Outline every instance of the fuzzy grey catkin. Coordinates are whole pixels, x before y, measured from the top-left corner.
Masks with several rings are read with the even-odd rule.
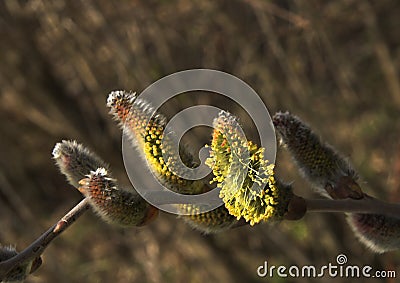
[[[354,213],[347,216],[347,221],[352,230],[360,241],[373,251],[378,253],[382,253],[399,249],[400,247],[400,219],[388,216],[376,214],[358,214]]]
[[[322,142],[318,136],[312,131],[310,127],[303,122],[297,117],[287,113],[278,113],[274,115],[273,122],[281,138],[283,143],[287,148],[304,176],[317,188],[318,192],[324,195],[328,195],[334,199],[346,198],[348,197],[357,199],[363,197],[363,193],[357,183],[357,174],[348,161],[343,158],[332,146]],[[347,222],[358,239],[365,245],[373,251],[379,253],[395,250],[400,248],[400,219],[393,217],[377,214],[369,214],[347,213]]]
[[[99,157],[84,146],[74,141],[62,141],[61,143],[57,143],[53,151],[53,157],[61,172],[66,176],[68,181],[80,191],[84,196],[88,198],[90,204],[93,209],[101,218],[107,222],[122,226],[139,226],[147,223],[157,215],[157,209],[150,205],[140,196],[134,191],[128,191],[117,188],[116,181],[113,179],[108,171],[108,165]]]
[[[92,171],[86,178],[81,180],[79,190],[89,201],[94,211],[104,220],[109,223],[127,227],[132,226],[140,226],[147,223],[157,215],[158,210],[149,204],[139,195],[135,192],[128,191],[118,188],[117,185],[116,180],[111,178],[105,168],[99,168],[95,171]]]
[[[358,178],[357,174],[349,162],[343,157],[331,146],[324,142],[312,131],[310,127],[297,117],[286,112],[284,113],[280,112],[273,115],[273,123],[282,143],[286,146],[296,164],[303,175],[313,186],[319,193],[325,196],[329,196],[335,199],[350,198],[359,199],[363,197],[363,193],[356,182]]]

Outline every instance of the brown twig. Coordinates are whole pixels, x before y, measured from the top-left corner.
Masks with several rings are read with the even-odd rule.
[[[66,214],[55,224],[44,233],[36,240],[32,244],[15,256],[7,260],[0,263],[0,283],[12,269],[25,263],[31,261],[40,257],[40,256],[51,242],[64,231],[73,223],[84,213],[89,209],[88,199],[84,199],[74,207]]]
[[[85,198],[66,214],[55,224],[24,250],[17,255],[7,260],[0,263],[0,281],[4,279],[10,271],[17,267],[22,265],[27,262],[32,261],[40,257],[49,244],[58,236],[77,220],[81,215],[87,211],[89,207],[88,200]],[[349,199],[340,200],[322,199],[306,199],[307,212],[330,212],[353,213],[361,213],[382,214],[394,217],[400,218],[400,204],[391,203],[387,203],[367,195],[363,199],[359,200]],[[163,202],[166,203],[173,203],[173,200]]]
[[[367,195],[362,199],[358,200],[350,199],[337,200],[323,199],[306,199],[307,212],[338,212],[359,213],[378,214],[392,216],[400,219],[400,204],[396,203],[390,203],[382,201]]]
[[[324,199],[305,199],[307,212],[330,212],[353,213],[362,213],[381,214],[400,218],[400,204],[396,203],[391,203],[385,202],[365,194],[364,193],[364,198],[358,200],[349,198],[340,200]],[[148,192],[147,195],[152,199],[153,203],[157,203],[158,205],[173,204],[182,204],[188,201],[184,199],[178,199],[170,196],[170,194],[161,192]],[[205,198],[203,203],[199,201],[198,205],[207,204],[206,200]]]

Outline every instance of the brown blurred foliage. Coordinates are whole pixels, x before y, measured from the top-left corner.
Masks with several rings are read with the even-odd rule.
[[[191,68],[212,68],[228,72],[244,80],[259,93],[271,112],[288,110],[300,116],[328,141],[350,158],[362,177],[364,189],[373,195],[392,201],[400,201],[400,84],[399,79],[400,57],[400,1],[370,1],[343,0],[331,1],[264,1],[260,0],[228,1],[92,1],[39,0],[23,1],[5,0],[0,3],[0,244],[13,243],[21,250],[81,198],[80,193],[70,187],[54,166],[51,156],[53,145],[62,139],[75,139],[88,145],[113,166],[115,176],[127,183],[121,156],[121,133],[107,113],[105,102],[108,93],[113,89],[142,90],[152,82],[170,73]],[[343,215],[308,214],[302,221],[240,228],[216,235],[205,236],[193,231],[172,215],[162,214],[157,221],[146,227],[124,230],[107,225],[88,212],[45,252],[43,265],[28,282],[268,282],[256,276],[256,268],[266,260],[272,265],[322,265],[335,262],[336,256],[344,252],[352,264],[370,265],[377,269],[397,269],[400,264],[400,252],[374,255],[358,242],[346,225]],[[279,174],[286,180],[293,181],[298,194],[315,196],[298,176],[286,153],[280,150],[277,163]],[[212,97],[188,98],[182,97],[166,113],[201,102],[212,102]],[[273,278],[269,282],[284,282],[283,278]],[[367,282],[395,282],[371,279]],[[325,283],[334,279],[323,278]]]

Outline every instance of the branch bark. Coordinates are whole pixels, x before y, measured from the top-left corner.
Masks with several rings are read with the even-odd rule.
[[[88,200],[85,198],[60,219],[59,221],[50,228],[29,246],[15,256],[7,260],[0,263],[0,281],[2,281],[12,269],[17,267],[27,262],[32,261],[40,257],[49,244],[58,236],[76,221],[80,216],[86,212],[89,208]]]
[[[332,212],[353,213],[378,214],[390,216],[395,217],[400,219],[400,204],[396,203],[390,203],[382,201],[370,196],[365,195],[363,199],[356,200],[352,199],[335,200],[327,199],[306,199],[307,212]]]
[[[87,198],[85,198],[66,214],[55,224],[44,233],[28,247],[15,256],[7,260],[0,263],[0,281],[7,277],[7,274],[15,268],[22,265],[27,262],[32,261],[40,257],[49,244],[58,236],[69,227],[82,215],[90,208]],[[394,203],[390,203],[382,201],[367,195],[362,199],[358,200],[350,199],[339,200],[323,199],[305,199],[307,208],[307,212],[326,212],[357,213],[380,214],[386,215],[398,218],[400,219],[400,204]],[[174,203],[174,200],[168,200],[163,203]],[[244,225],[248,223],[241,223]]]

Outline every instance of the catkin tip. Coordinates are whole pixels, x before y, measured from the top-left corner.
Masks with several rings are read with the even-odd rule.
[[[77,188],[79,187],[79,181],[84,178],[92,171],[95,171],[98,167],[108,168],[108,165],[101,159],[87,148],[73,140],[72,141],[64,140],[56,144],[52,152],[53,158],[61,173],[65,175],[70,184]]]
[[[107,107],[111,107],[115,106],[116,102],[119,100],[123,99],[127,99],[132,103],[136,98],[136,92],[128,92],[123,90],[120,90],[116,91],[112,91],[109,95],[107,99]]]

